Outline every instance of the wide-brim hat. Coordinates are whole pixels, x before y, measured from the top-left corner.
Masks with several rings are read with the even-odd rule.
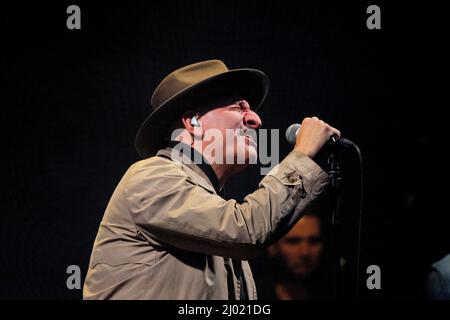
[[[140,127],[137,133],[135,141],[135,147],[139,155],[145,158],[155,155],[158,150],[165,147],[168,130],[183,113],[188,110],[193,110],[208,103],[231,96],[238,96],[247,100],[253,110],[257,110],[265,100],[269,87],[269,81],[267,75],[262,71],[248,68],[229,70],[221,60],[210,60],[186,66],[173,72],[163,79],[154,92],[151,99],[151,105],[154,111],[147,118]]]

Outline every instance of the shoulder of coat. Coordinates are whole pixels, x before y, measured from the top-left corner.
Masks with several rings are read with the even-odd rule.
[[[136,174],[140,173],[145,172],[152,175],[159,176],[171,176],[169,175],[178,176],[184,176],[182,177],[189,176],[184,169],[182,164],[163,157],[156,156],[154,157],[148,158],[137,162],[130,167],[132,174]]]

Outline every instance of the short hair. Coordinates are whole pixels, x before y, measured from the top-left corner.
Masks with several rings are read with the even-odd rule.
[[[180,129],[184,129],[184,125],[180,116],[179,118],[172,123],[167,130],[167,132],[165,136],[164,137],[164,142],[165,144],[169,144],[172,140],[172,135],[175,130]]]

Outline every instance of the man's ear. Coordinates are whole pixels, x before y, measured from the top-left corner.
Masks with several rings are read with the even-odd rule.
[[[193,135],[194,135],[194,131],[195,125],[194,127],[195,121],[191,120],[196,117],[196,116],[195,112],[191,111],[186,111],[182,116],[182,122],[185,128]]]
[[[182,122],[187,131],[189,132],[194,139],[195,140],[202,140],[203,138],[203,129],[201,128],[201,124],[199,121],[199,115],[193,111],[186,111],[182,116]]]
[[[191,121],[191,125],[195,127],[201,127],[201,125],[198,120],[196,116],[195,116],[193,117],[192,117]]]

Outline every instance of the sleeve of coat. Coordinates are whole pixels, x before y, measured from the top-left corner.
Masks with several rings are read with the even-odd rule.
[[[131,215],[139,229],[154,240],[184,250],[227,257],[247,259],[256,255],[268,244],[277,229],[288,231],[302,216],[302,209],[317,198],[328,183],[328,175],[310,158],[293,150],[286,158],[262,179],[257,190],[246,196],[242,204],[232,199],[228,201],[196,184],[176,163],[172,162],[163,171],[156,166],[139,166],[132,171],[125,190]]]

